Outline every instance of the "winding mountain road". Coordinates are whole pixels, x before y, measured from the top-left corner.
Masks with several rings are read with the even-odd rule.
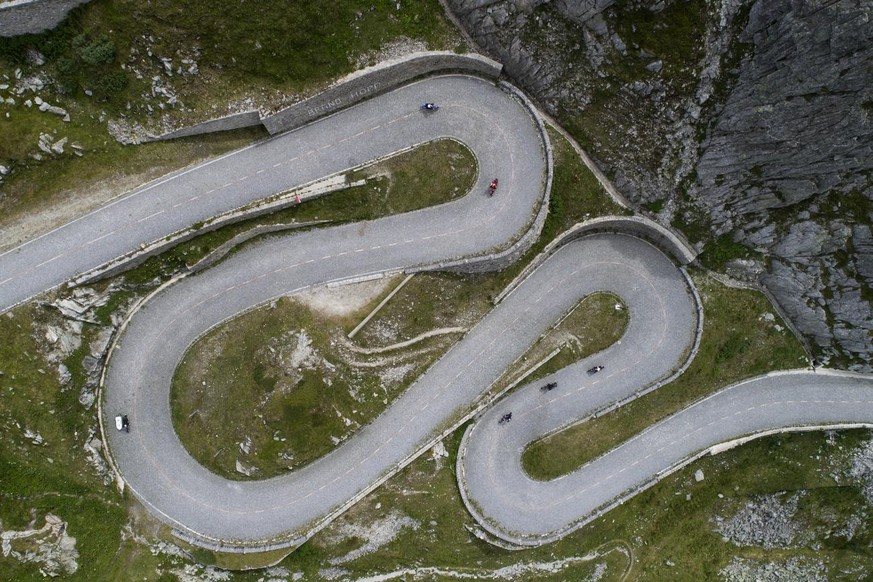
[[[119,334],[105,374],[104,423],[121,412],[131,415],[132,433],[108,432],[108,444],[124,481],[149,510],[194,541],[205,545],[290,544],[305,538],[422,451],[454,423],[483,404],[483,394],[530,345],[582,297],[604,289],[620,295],[630,310],[630,326],[621,341],[607,351],[554,374],[559,388],[543,395],[536,386],[521,387],[485,411],[466,432],[458,463],[461,490],[472,513],[492,534],[520,544],[543,543],[567,532],[718,442],[781,427],[870,422],[873,418],[873,383],[869,377],[816,375],[802,372],[762,378],[726,389],[669,418],[570,475],[546,483],[532,481],[520,468],[521,450],[534,439],[665,378],[682,362],[695,338],[698,306],[686,275],[651,244],[626,235],[591,235],[558,249],[373,422],[327,456],[291,474],[259,482],[231,482],[208,472],[187,454],[172,428],[168,393],[175,368],[191,343],[223,321],[272,299],[332,281],[423,266],[504,248],[529,226],[540,202],[548,168],[539,127],[527,108],[495,85],[470,77],[447,76],[416,82],[300,129],[158,181],[0,257],[0,311],[181,228],[252,201],[429,140],[453,137],[475,152],[480,172],[472,191],[461,200],[411,213],[273,238],[249,246],[211,268],[160,289],[130,318]],[[425,100],[441,103],[439,114],[422,116],[416,105]],[[502,186],[494,199],[484,195],[487,183],[497,175]],[[588,377],[583,370],[594,362],[606,365],[602,373]],[[512,422],[498,426],[497,419],[510,410]]]

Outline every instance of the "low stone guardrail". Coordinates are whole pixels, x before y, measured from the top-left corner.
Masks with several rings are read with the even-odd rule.
[[[272,135],[292,130],[378,95],[400,87],[415,79],[438,74],[462,73],[494,80],[499,79],[503,68],[500,63],[478,54],[459,54],[443,51],[416,53],[369,67],[353,73],[338,81],[320,93],[272,114],[262,115],[257,111],[249,111],[231,115],[175,130],[152,139],[157,141],[230,130],[261,125]]]

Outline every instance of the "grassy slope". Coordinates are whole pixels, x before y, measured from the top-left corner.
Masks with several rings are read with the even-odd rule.
[[[93,409],[86,411],[78,402],[78,380],[69,388],[62,389],[50,364],[45,360],[35,339],[36,327],[50,315],[35,305],[27,305],[0,317],[0,393],[0,420],[4,436],[0,443],[0,515],[3,529],[27,529],[32,520],[36,529],[42,526],[46,513],[53,513],[68,523],[68,533],[77,539],[76,548],[80,555],[78,573],[70,579],[90,580],[120,579],[115,552],[121,552],[127,562],[153,571],[157,561],[140,546],[126,544],[120,540],[120,530],[129,518],[126,502],[115,493],[114,487],[105,487],[89,466],[82,446],[93,423]],[[43,579],[33,566],[0,557],[0,578],[8,580]],[[44,437],[45,445],[35,445],[23,435],[27,429]],[[85,337],[90,338],[90,326],[86,326]],[[72,372],[76,367],[69,361]]]
[[[121,191],[164,173],[263,137],[262,133],[246,131],[163,144],[122,146],[109,136],[100,114],[150,124],[165,110],[147,111],[142,95],[151,92],[150,79],[155,74],[171,86],[184,105],[166,110],[175,123],[190,123],[223,114],[230,105],[248,99],[252,101],[237,108],[272,107],[318,90],[332,80],[355,70],[358,61],[370,65],[374,53],[390,41],[401,37],[418,41],[433,49],[452,48],[459,42],[436,0],[402,4],[400,11],[394,1],[345,0],[331,3],[330,11],[313,1],[287,3],[199,2],[96,0],[75,10],[57,29],[41,34],[0,40],[0,73],[12,77],[17,68],[25,75],[43,71],[59,82],[55,87],[39,91],[42,97],[69,110],[73,120],[65,124],[55,115],[25,108],[24,101],[33,94],[17,97],[14,107],[0,102],[0,163],[14,170],[0,187],[0,224],[23,213],[74,200],[97,186]],[[75,158],[68,143],[66,154],[37,162],[31,158],[40,132],[56,132],[55,139],[65,135],[84,146],[85,157]],[[168,77],[159,58],[171,58],[177,67],[186,56],[198,61],[200,74]],[[91,65],[82,58],[88,48],[107,41],[114,49],[108,61]],[[25,55],[31,47],[40,50],[48,61],[42,68],[29,65]],[[102,91],[103,80],[114,75],[126,79],[124,88]],[[145,79],[139,80],[129,66],[140,69]],[[84,96],[84,89],[94,90],[94,97]],[[123,178],[135,176],[128,184]]]
[[[570,564],[560,568],[518,574],[518,579],[555,580],[587,579],[598,562],[607,564],[602,580],[711,580],[734,557],[776,562],[794,556],[822,560],[830,569],[832,579],[855,579],[873,566],[868,546],[873,539],[873,529],[865,522],[850,541],[836,533],[852,513],[871,511],[861,492],[863,482],[845,476],[850,464],[848,452],[869,439],[869,431],[847,431],[832,440],[819,433],[766,438],[712,458],[705,458],[670,477],[596,521],[553,544],[522,551],[506,551],[477,540],[464,526],[474,526],[458,495],[453,462],[463,427],[445,441],[451,456],[437,465],[427,454],[361,502],[280,564],[291,572],[300,571],[313,578],[333,560],[365,545],[364,537],[343,532],[349,527],[367,528],[376,521],[397,514],[413,517],[420,527],[404,529],[398,537],[378,550],[341,564],[351,578],[417,567],[436,567],[491,579],[497,569],[539,562],[553,562],[617,548],[629,548],[633,557],[633,565],[618,551],[591,562]],[[728,515],[758,495],[781,491],[806,491],[796,520],[809,536],[790,547],[766,551],[756,547],[739,547],[725,541],[712,529],[714,515]],[[706,480],[697,484],[692,476],[698,468],[704,471]],[[811,458],[832,458],[830,465],[806,462]]]

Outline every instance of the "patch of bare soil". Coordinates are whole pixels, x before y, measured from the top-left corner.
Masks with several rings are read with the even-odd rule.
[[[38,207],[30,209],[25,213],[14,212],[6,218],[0,219],[0,253],[35,238],[88,213],[125,194],[140,186],[169,173],[171,169],[163,167],[155,167],[141,173],[124,176],[120,175],[78,188],[66,191]]]
[[[350,315],[362,309],[398,282],[398,277],[394,276],[371,281],[333,287],[319,287],[299,294],[294,297],[312,310],[326,317],[342,317]]]

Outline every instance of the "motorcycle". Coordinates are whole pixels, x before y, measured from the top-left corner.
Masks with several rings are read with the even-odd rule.
[[[117,431],[121,431],[123,430],[128,433],[130,432],[130,424],[129,419],[127,415],[119,415],[115,417],[115,423]]]
[[[551,382],[546,384],[540,388],[541,392],[548,392],[552,390],[557,387],[557,382]]]
[[[510,421],[512,417],[512,413],[510,412],[503,415],[497,423],[501,425],[505,424]]]
[[[604,365],[597,365],[587,370],[587,374],[589,375],[593,375],[604,369]]]
[[[428,102],[428,103],[421,104],[420,109],[425,112],[434,112],[438,110],[439,106],[434,103]]]

